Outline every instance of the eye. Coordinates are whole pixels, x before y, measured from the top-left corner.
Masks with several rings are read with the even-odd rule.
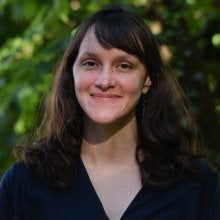
[[[98,67],[100,65],[96,64],[98,63],[92,60],[88,60],[83,62],[82,61],[82,66],[86,69],[94,69]]]
[[[131,64],[127,63],[122,63],[118,65],[119,72],[120,71],[126,72],[130,70],[131,70],[132,66]]]

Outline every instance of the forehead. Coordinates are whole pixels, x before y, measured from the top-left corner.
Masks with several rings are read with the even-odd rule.
[[[111,44],[106,43],[103,45],[99,42],[94,32],[94,28],[90,28],[86,33],[81,43],[78,54],[78,58],[80,56],[89,56],[100,55],[98,56],[105,55],[110,55],[117,56],[123,57],[132,58],[132,57],[137,59],[139,58],[134,55],[126,52],[127,51],[122,50],[110,45]]]
[[[97,39],[94,33],[94,30],[91,28],[89,29],[88,30],[83,38],[83,39],[80,46],[79,50],[85,49],[87,48],[88,50],[91,46],[95,45],[100,44]]]
[[[93,30],[91,29],[89,29],[86,33],[83,39],[79,48],[78,55],[78,57],[86,55],[88,56],[89,55],[100,53],[99,51],[104,49],[98,41],[95,35]]]

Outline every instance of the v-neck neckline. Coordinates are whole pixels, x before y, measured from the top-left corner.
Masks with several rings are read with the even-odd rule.
[[[85,179],[86,178],[91,191],[92,192],[94,197],[97,202],[98,205],[107,219],[110,219],[106,213],[103,205],[100,198],[97,193],[94,187],[89,175],[85,166],[81,158],[80,160],[80,164],[81,162],[82,169],[85,175]],[[127,207],[122,214],[120,218],[120,220],[124,220],[123,219],[127,212],[131,209],[133,204],[142,193],[144,187],[142,186],[140,189],[131,201]]]

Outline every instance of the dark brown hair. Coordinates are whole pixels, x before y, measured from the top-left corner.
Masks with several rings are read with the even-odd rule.
[[[152,81],[152,85],[148,93],[142,96],[137,106],[136,113],[140,139],[136,155],[142,174],[143,183],[149,186],[162,186],[173,183],[181,179],[190,178],[198,173],[194,164],[194,153],[197,145],[194,121],[188,112],[188,105],[183,93],[176,80],[169,71],[166,71],[162,62],[157,45],[151,32],[144,22],[133,14],[117,7],[108,7],[95,13],[81,24],[71,41],[56,72],[50,99],[44,119],[37,133],[37,141],[32,145],[28,147],[23,147],[21,151],[15,149],[15,153],[19,151],[20,159],[42,179],[48,181],[52,186],[63,190],[71,182],[76,170],[76,162],[80,157],[80,150],[83,132],[82,117],[82,111],[75,96],[73,72],[73,65],[76,59],[82,41],[88,29],[93,28],[96,38],[103,47],[110,48],[118,48],[138,57],[144,63]]]

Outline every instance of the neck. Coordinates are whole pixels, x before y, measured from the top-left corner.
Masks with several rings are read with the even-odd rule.
[[[122,164],[131,161],[135,161],[135,154],[136,148],[138,141],[138,136],[136,119],[134,116],[128,123],[123,126],[109,126],[97,125],[89,126],[90,123],[86,123],[88,126],[85,127],[85,131],[84,138],[82,143],[81,154],[83,160],[87,160],[95,165],[101,165],[99,166],[110,164]]]

